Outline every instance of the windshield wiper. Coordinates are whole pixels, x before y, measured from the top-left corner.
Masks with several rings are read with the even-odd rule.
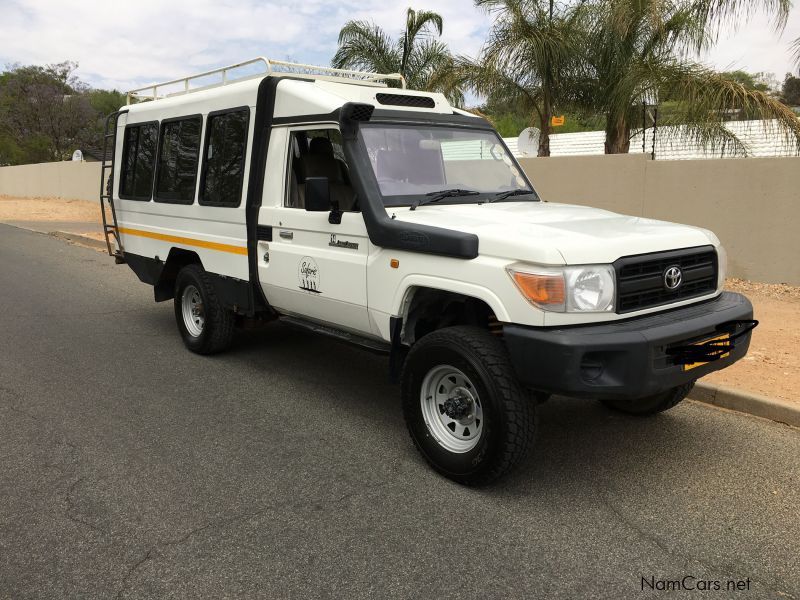
[[[498,193],[490,199],[485,200],[488,204],[497,201],[502,200],[511,196],[524,195],[530,195],[535,193],[531,190],[527,190],[517,189]]]
[[[448,197],[454,197],[474,195],[478,195],[479,192],[472,190],[455,188],[441,191],[427,193],[425,198],[419,198],[411,204],[410,210],[414,210],[419,206],[440,201],[441,200]]]

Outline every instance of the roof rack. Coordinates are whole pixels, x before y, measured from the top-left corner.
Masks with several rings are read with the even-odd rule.
[[[127,104],[130,105],[132,100],[156,100],[163,97],[186,94],[215,87],[218,87],[264,75],[276,74],[283,77],[310,78],[317,80],[330,80],[349,83],[376,85],[385,80],[397,80],[401,82],[402,89],[406,88],[406,80],[400,73],[385,74],[366,72],[275,60],[260,56],[246,61],[191,75],[127,91]],[[261,63],[265,70],[254,75],[250,74],[232,78],[229,77],[229,71]],[[222,80],[214,84],[191,88],[189,83],[193,80],[220,74]],[[159,96],[158,89],[177,84],[182,84],[184,89]],[[295,70],[296,71],[276,70],[275,67]],[[142,92],[152,92],[147,95]]]

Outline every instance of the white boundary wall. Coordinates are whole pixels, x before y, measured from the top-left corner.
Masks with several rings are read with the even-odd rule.
[[[42,163],[16,166],[0,167],[0,195],[20,197],[57,197],[65,199],[99,200],[101,162],[81,162],[63,161],[65,162]]]

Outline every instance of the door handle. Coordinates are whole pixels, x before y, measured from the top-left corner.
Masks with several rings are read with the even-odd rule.
[[[283,231],[283,230],[279,232],[279,234],[281,238],[290,240],[293,239],[293,232],[291,231]]]

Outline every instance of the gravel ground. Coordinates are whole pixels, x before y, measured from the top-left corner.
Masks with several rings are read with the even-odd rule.
[[[787,302],[800,303],[800,287],[786,284],[772,284],[755,282],[736,278],[727,278],[725,288],[730,291],[741,293],[749,297],[755,297],[761,299],[767,298]]]
[[[727,369],[708,375],[703,381],[751,392],[800,404],[800,357],[796,351],[800,346],[800,288],[783,284],[766,284],[729,278],[725,288],[746,295],[754,305],[755,318],[759,320],[759,325],[754,331],[749,353],[745,358]]]
[[[54,198],[19,198],[7,196],[0,196],[0,222],[17,221],[95,222],[100,223],[101,216],[98,202],[91,202],[83,200],[66,200]]]

